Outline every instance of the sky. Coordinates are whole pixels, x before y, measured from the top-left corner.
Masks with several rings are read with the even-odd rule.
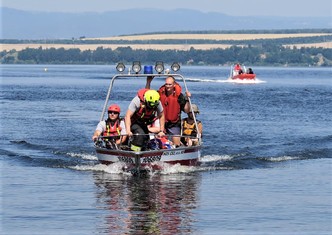
[[[153,0],[1,0],[1,6],[23,10],[28,10],[48,12],[97,12],[114,11],[128,9],[151,8],[170,10],[179,8],[183,8],[197,10],[204,12],[218,12],[233,16],[271,16],[318,17],[318,16],[331,17],[332,21],[332,0],[165,0],[161,1]]]

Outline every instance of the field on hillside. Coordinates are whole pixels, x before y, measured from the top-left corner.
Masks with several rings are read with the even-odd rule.
[[[228,48],[233,44],[216,44],[215,42],[211,44],[198,44],[200,43],[192,44],[188,43],[182,44],[157,44],[152,42],[148,44],[126,43],[128,44],[105,44],[101,43],[89,44],[80,44],[80,40],[76,40],[74,44],[60,44],[56,43],[48,44],[41,43],[21,44],[0,44],[0,51],[8,51],[13,50],[20,51],[27,48],[37,48],[41,47],[42,49],[55,48],[61,48],[68,49],[77,48],[81,50],[95,50],[99,47],[115,49],[121,47],[130,47],[135,50],[136,49],[149,50],[147,49],[156,50],[188,50],[192,47],[197,50],[207,50],[219,48],[223,49]],[[245,40],[266,39],[272,39],[291,38],[300,37],[327,36],[331,36],[332,34],[324,33],[298,33],[294,34],[162,34],[140,35],[121,36],[98,38],[86,38],[81,40],[106,40],[113,41],[118,40],[135,41],[164,40],[173,39],[178,40],[182,39],[211,40],[232,40],[239,41],[238,46],[244,46],[241,41]],[[332,41],[327,41],[329,42],[303,44],[305,43],[285,45],[283,46],[298,47],[313,47],[332,48]]]
[[[295,33],[293,34],[161,34],[141,35],[119,36],[112,37],[92,38],[88,38],[85,40],[144,40],[157,40],[178,39],[185,39],[208,40],[244,40],[267,39],[276,39],[285,38],[304,37],[323,36],[332,35],[325,33]]]

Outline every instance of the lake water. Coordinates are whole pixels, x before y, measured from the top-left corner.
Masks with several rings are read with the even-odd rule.
[[[109,83],[116,69],[110,66],[44,65],[1,65],[1,128],[0,151],[1,183],[0,193],[1,219],[0,234],[80,234],[307,234],[332,234],[332,72],[331,68],[279,68],[261,67],[253,68],[259,80],[256,84],[242,84],[226,82],[229,72],[229,67],[181,67],[181,74],[188,78],[187,85],[192,94],[192,102],[199,106],[200,114],[197,118],[204,123],[201,167],[187,167],[173,166],[147,177],[137,177],[124,173],[116,165],[110,166],[99,164],[96,158],[91,137],[99,120]],[[120,104],[124,114],[130,101],[138,89],[145,85],[145,80],[125,79],[115,84],[111,101]],[[163,84],[163,79],[156,79],[152,85],[156,88]]]

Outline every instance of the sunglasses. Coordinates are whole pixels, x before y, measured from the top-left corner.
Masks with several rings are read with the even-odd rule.
[[[119,112],[111,111],[109,111],[108,114],[119,114]]]

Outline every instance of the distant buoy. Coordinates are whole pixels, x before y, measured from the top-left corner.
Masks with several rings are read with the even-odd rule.
[[[44,68],[44,71],[47,72],[48,70],[48,68]]]

